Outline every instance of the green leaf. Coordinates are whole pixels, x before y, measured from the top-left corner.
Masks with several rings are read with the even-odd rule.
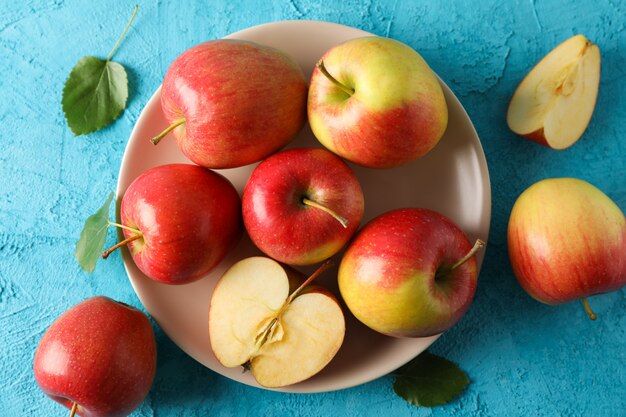
[[[109,214],[110,206],[114,196],[112,191],[106,201],[93,215],[89,216],[85,223],[79,239],[76,246],[75,256],[82,269],[87,272],[92,272],[95,268],[96,263],[100,257],[106,242],[107,232],[109,224]]]
[[[80,59],[72,70],[63,90],[62,106],[68,125],[74,134],[78,136],[98,130],[108,125],[120,116],[125,107],[128,96],[128,81],[126,72],[123,66],[118,63],[91,56],[87,56]]]
[[[124,30],[111,51],[105,60],[92,56],[87,56],[80,59],[72,70],[66,82],[63,90],[62,105],[68,125],[74,134],[78,136],[98,130],[108,125],[118,118],[126,106],[128,95],[128,80],[126,72],[122,64],[110,60],[128,31],[137,13],[138,8],[136,4],[133,13]]]
[[[446,404],[463,392],[469,382],[467,375],[454,363],[443,358],[426,352],[424,352],[396,371],[396,379],[394,383],[394,391],[412,405],[430,407]]]

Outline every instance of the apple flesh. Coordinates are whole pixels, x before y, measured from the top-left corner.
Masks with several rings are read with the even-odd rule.
[[[278,261],[292,265],[308,265],[320,262],[338,252],[347,242],[357,229],[364,213],[364,196],[358,180],[350,168],[338,157],[323,149],[309,149],[305,148],[282,151],[269,157],[255,168],[245,188],[242,200],[242,208],[245,227],[256,246],[265,253]]]
[[[587,182],[573,178],[552,178],[535,183],[521,194],[513,206],[508,225],[508,250],[513,271],[521,286],[534,298],[542,302],[554,305],[583,298],[590,317],[595,318],[584,298],[591,295],[613,291],[626,285],[626,220],[623,213],[607,195]]]
[[[243,230],[240,199],[236,190],[226,178],[210,170],[191,164],[170,164],[152,168],[135,179],[123,196],[120,213],[122,224],[127,227],[123,232],[135,263],[144,274],[154,280],[169,284],[184,284],[201,278],[213,269],[239,241]]]
[[[379,37],[365,37],[346,42],[331,49],[323,56],[311,78],[308,100],[308,116],[311,128],[318,140],[327,148],[345,159],[364,166],[376,168],[387,168],[402,165],[423,156],[436,145],[446,130],[448,119],[448,110],[443,92],[436,76],[418,53],[407,45],[391,39]]]
[[[166,74],[161,91],[161,102],[163,113],[170,127],[152,141],[156,144],[167,132],[172,131],[180,149],[191,161],[208,168],[231,168],[245,165],[258,161],[289,143],[303,127],[306,121],[307,84],[300,66],[284,53],[273,48],[240,40],[215,40],[192,47],[179,56],[171,65]]]
[[[528,74],[520,84],[512,97],[507,114],[507,123],[513,132],[538,143],[556,149],[564,149],[572,145],[581,137],[590,121],[595,106],[599,86],[601,61],[599,48],[581,35],[577,35],[562,43],[545,56]]]
[[[310,282],[330,264],[325,264],[303,283],[302,275],[269,258],[261,257],[245,258],[234,264],[220,279],[213,293],[209,313],[209,329],[211,346],[216,357],[223,366],[230,367],[243,366],[250,371],[261,386],[273,388],[289,385],[305,380],[322,370],[332,359],[342,345],[345,333],[345,320],[338,302],[330,292],[319,286],[309,286]]]
[[[477,264],[473,255],[484,244],[479,240],[473,248],[462,230],[446,217],[431,210],[416,208],[407,208],[387,212],[369,222],[357,235],[348,247],[339,267],[338,281],[341,294],[346,304],[355,317],[373,330],[393,337],[425,337],[441,333],[455,324],[467,311],[472,301],[477,283]]]
[[[143,401],[150,389],[156,370],[156,343],[150,320],[140,311],[127,305],[100,296],[88,299],[71,308],[57,319],[43,335],[36,352],[34,362],[34,371],[36,382],[46,395],[69,409],[75,404],[78,415],[85,417],[119,417],[128,415]]]

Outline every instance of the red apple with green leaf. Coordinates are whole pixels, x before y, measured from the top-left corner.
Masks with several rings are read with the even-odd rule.
[[[205,168],[189,164],[169,164],[155,167],[143,173],[132,182],[123,196],[120,211],[121,224],[108,221],[108,213],[113,194],[96,213],[88,218],[76,248],[75,255],[83,269],[92,272],[105,244],[107,226],[114,226],[122,229],[125,239],[101,254],[104,259],[117,248],[127,245],[134,262],[145,275],[156,281],[168,284],[185,284],[201,278],[214,268],[238,242],[243,231],[241,215],[241,200],[233,185],[223,176]]]
[[[323,149],[304,148],[286,150],[273,155],[257,166],[251,175],[245,188],[242,200],[243,217],[246,229],[255,245],[266,254],[281,262],[293,265],[307,265],[319,262],[337,253],[347,242],[357,229],[364,213],[364,198],[359,182],[352,170],[338,157]]]
[[[553,305],[581,299],[591,319],[596,318],[587,301],[586,296],[613,291],[626,285],[626,220],[622,211],[606,194],[586,181],[574,178],[552,178],[540,181],[526,189],[518,198],[513,207],[508,224],[508,250],[513,271],[521,286],[534,298],[542,302]]]
[[[43,335],[36,352],[34,362],[34,371],[36,382],[46,395],[79,415],[85,417],[118,417],[127,416],[143,401],[150,389],[156,370],[156,342],[150,321],[142,312],[132,307],[98,295],[86,300],[71,308],[57,319]]]
[[[273,48],[241,40],[215,40],[192,47],[179,56],[171,65],[166,74],[161,91],[161,103],[164,116],[170,126],[151,141],[156,144],[163,136],[172,131],[180,149],[191,161],[208,168],[230,168],[246,165],[258,161],[289,143],[303,127],[306,121],[307,84],[302,71],[298,64],[286,54]]]
[[[370,221],[357,235],[346,250],[339,268],[338,283],[344,301],[356,318],[375,331],[395,337],[425,337],[441,333],[455,324],[467,311],[472,301],[477,283],[477,265],[474,256],[477,250],[485,244],[479,239],[473,247],[462,230],[449,219],[435,211],[418,208],[408,208],[387,212]]]
[[[388,168],[405,164],[424,155],[436,145],[446,130],[448,119],[448,110],[443,92],[436,76],[421,56],[409,46],[395,40],[381,37],[365,37],[348,41],[332,48],[322,57],[313,73],[310,84],[308,100],[308,116],[311,128],[316,137],[326,148],[348,160],[364,166],[376,168]]]
[[[201,278],[214,268],[238,242],[242,234],[241,205],[239,195],[231,183],[220,174],[198,166],[186,164],[170,164],[154,168],[137,177],[126,191],[122,200],[120,212],[124,235],[134,261],[141,271],[154,280],[169,284],[184,284]]]

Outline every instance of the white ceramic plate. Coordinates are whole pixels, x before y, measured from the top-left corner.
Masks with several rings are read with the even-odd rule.
[[[489,175],[482,147],[471,121],[458,100],[447,86],[441,82],[449,109],[449,124],[445,135],[435,149],[426,156],[403,167],[386,170],[373,170],[352,165],[363,187],[366,205],[363,223],[388,210],[403,207],[425,207],[439,211],[454,220],[468,235],[471,240],[488,238],[491,202]],[[143,305],[169,337],[183,350],[205,366],[234,380],[254,386],[258,386],[250,373],[243,374],[240,368],[225,368],[218,363],[211,350],[207,324],[209,304],[214,285],[226,268],[239,259],[260,253],[245,236],[236,249],[209,276],[188,285],[172,286],[157,283],[144,276],[133,263],[128,251],[124,250],[124,263],[132,285]],[[347,331],[344,344],[334,360],[320,373],[307,381],[282,389],[289,392],[319,392],[343,389],[370,381],[391,372],[423,351],[438,338],[396,339],[379,335],[357,322],[346,309]],[[285,21],[262,25],[238,32],[227,37],[253,41],[281,49],[295,58],[309,78],[317,60],[331,47],[346,40],[371,34],[354,28],[319,21]],[[144,171],[161,164],[189,162],[178,149],[173,138],[168,136],[156,148],[148,140],[167,126],[160,110],[160,87],[144,108],[132,132],[122,161],[116,194],[120,200],[131,182]],[[254,165],[221,171],[241,193]],[[320,147],[307,126],[288,147]],[[320,283],[325,284],[337,294],[335,269],[320,277]],[[479,266],[485,252],[479,255]]]

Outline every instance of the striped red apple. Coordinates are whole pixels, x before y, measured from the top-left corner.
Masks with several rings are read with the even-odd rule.
[[[155,144],[171,130],[180,149],[191,161],[208,168],[232,168],[256,162],[283,147],[294,138],[306,123],[306,108],[307,86],[302,70],[294,60],[282,51],[267,46],[245,41],[224,39],[206,42],[195,46],[182,53],[171,65],[166,73],[161,92],[161,104],[164,116],[170,126],[151,141]]]
[[[508,251],[513,271],[522,287],[535,299],[548,304],[558,304],[581,299],[590,317],[595,320],[595,315],[590,308],[586,296],[617,290],[626,284],[626,220],[623,213],[615,203],[600,190],[587,182],[574,178],[551,178],[536,183],[524,191],[518,198],[513,207],[508,224]]]

